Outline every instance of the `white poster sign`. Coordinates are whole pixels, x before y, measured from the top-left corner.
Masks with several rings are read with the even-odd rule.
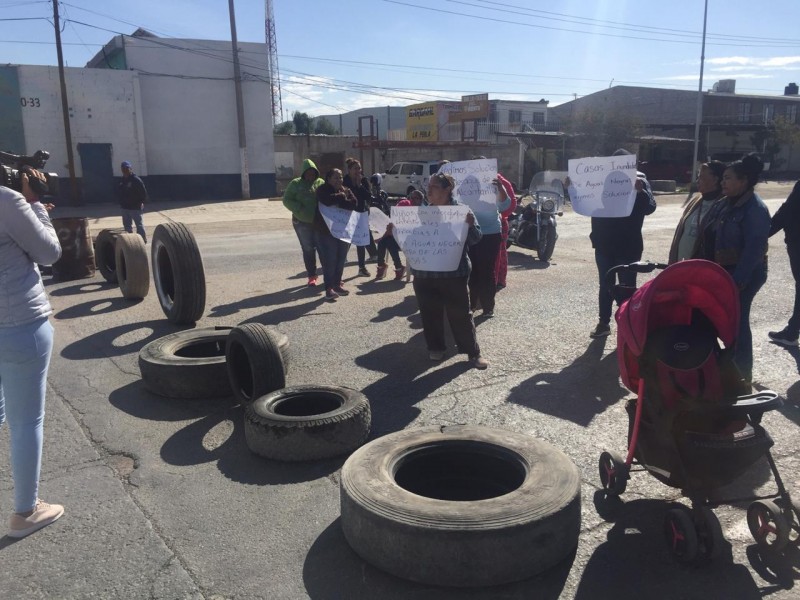
[[[455,181],[454,197],[462,204],[466,205],[472,209],[474,213],[496,213],[497,191],[491,181],[497,177],[497,159],[477,159],[473,160],[447,163],[441,166],[439,172],[451,175]]]
[[[394,236],[404,253],[411,268],[419,270],[444,272],[456,270],[462,257],[468,229],[466,218],[469,211],[468,207],[456,205],[408,207],[391,207],[391,220],[394,225]]]
[[[321,214],[333,237],[358,246],[364,246],[369,245],[369,213],[353,211],[336,207],[329,206],[319,203],[319,209]]]
[[[568,189],[573,210],[581,215],[595,217],[628,217],[632,212],[637,193],[635,187],[637,168],[636,155],[624,155],[620,156],[569,159],[568,170],[570,184]]]
[[[391,222],[389,217],[383,211],[376,207],[370,207],[369,212],[369,228],[376,240],[384,236],[386,232],[387,225]]]

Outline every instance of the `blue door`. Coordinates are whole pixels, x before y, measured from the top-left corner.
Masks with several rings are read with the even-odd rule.
[[[77,147],[81,162],[82,178],[82,192],[83,202],[89,204],[107,203],[115,201],[115,180],[113,172],[111,153],[112,145],[101,143],[79,143]]]

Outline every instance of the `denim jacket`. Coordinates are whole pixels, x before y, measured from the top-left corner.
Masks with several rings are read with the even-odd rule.
[[[763,201],[754,191],[750,190],[737,199],[722,198],[712,208],[707,220],[704,235],[704,257],[719,264],[729,271],[737,285],[742,289],[750,282],[757,268],[766,260],[771,219],[768,209]],[[707,241],[713,237],[713,255]]]
[[[0,327],[12,327],[29,323],[52,312],[36,264],[50,265],[61,257],[61,245],[44,206],[38,202],[31,204],[20,194],[6,187],[0,187]]]

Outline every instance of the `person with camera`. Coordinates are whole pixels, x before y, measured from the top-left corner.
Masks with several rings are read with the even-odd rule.
[[[133,233],[133,224],[135,224],[137,233],[147,242],[146,234],[143,222],[143,206],[148,197],[145,186],[140,177],[135,174],[129,161],[121,162],[122,179],[118,186],[118,191],[122,213],[123,226],[126,232]]]
[[[10,519],[8,536],[21,539],[62,517],[64,506],[42,502],[38,497],[42,450],[46,382],[53,341],[53,328],[48,318],[52,311],[36,264],[49,265],[59,259],[61,252],[59,240],[48,215],[48,206],[41,204],[30,180],[46,181],[44,176],[35,169],[20,170],[20,191],[0,185],[0,320],[0,427],[7,419],[10,430],[10,462],[14,485],[14,513]]]

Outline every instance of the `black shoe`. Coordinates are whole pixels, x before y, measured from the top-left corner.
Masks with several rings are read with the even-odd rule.
[[[786,346],[798,346],[798,333],[790,334],[788,327],[778,332],[768,332],[768,336],[772,342]]]
[[[601,338],[610,335],[610,324],[599,321],[595,329],[589,334],[591,338]]]

